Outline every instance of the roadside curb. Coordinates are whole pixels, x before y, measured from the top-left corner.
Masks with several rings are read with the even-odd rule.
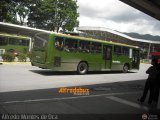
[[[0,64],[31,64],[31,62],[1,62]]]
[[[141,64],[152,64],[149,62],[141,62]]]

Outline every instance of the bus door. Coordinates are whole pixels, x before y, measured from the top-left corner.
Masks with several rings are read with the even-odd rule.
[[[112,55],[112,46],[106,45],[104,45],[103,48],[103,55],[104,65],[103,69],[111,69]]]
[[[133,54],[132,59],[132,68],[135,69],[133,68],[138,69],[139,69],[140,59],[139,50],[137,50],[133,49],[133,51],[132,56]]]

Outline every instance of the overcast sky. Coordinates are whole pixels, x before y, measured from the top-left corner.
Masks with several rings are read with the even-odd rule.
[[[122,32],[134,32],[142,34],[149,34],[156,35],[160,35],[160,21],[157,20],[135,9],[118,0],[78,0],[78,5],[79,7],[78,12],[80,13],[80,17],[78,18],[80,23],[79,26],[88,26],[99,27],[103,27]]]

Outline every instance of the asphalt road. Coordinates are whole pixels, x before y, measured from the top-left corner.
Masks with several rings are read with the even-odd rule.
[[[78,95],[74,95],[70,93],[65,94],[59,93],[59,88],[46,89],[34,90],[21,91],[11,92],[6,92],[0,93],[0,113],[3,115],[9,114],[14,115],[16,114],[21,115],[42,115],[51,116],[49,115],[55,116],[51,119],[56,119],[57,117],[61,120],[80,119],[105,120],[105,119],[109,120],[111,119],[115,120],[120,118],[124,120],[141,120],[142,115],[145,114],[152,116],[154,115],[154,119],[159,119],[160,115],[160,109],[147,105],[147,103],[141,104],[137,102],[137,98],[141,96],[143,88],[144,80],[137,80],[139,81],[119,82],[111,83],[94,85],[84,86],[76,86],[77,88],[81,87],[82,88],[88,88],[90,91],[90,95],[84,95],[80,96]],[[70,87],[73,88],[75,87]],[[40,117],[42,116],[37,116]]]
[[[3,64],[5,65],[0,65],[0,92],[18,91],[27,90],[44,89],[71,86],[90,85],[108,83],[124,81],[143,80],[147,78],[147,76],[145,73],[146,69],[151,65],[147,64],[141,64],[140,70],[137,72],[131,72],[126,74],[121,72],[90,72],[89,74],[83,75],[78,75],[74,72],[55,72],[48,70],[44,70],[37,67],[34,67],[29,64],[12,64],[7,65]]]
[[[142,120],[142,116],[148,119],[152,120],[158,120],[160,117],[160,104],[157,108],[154,106],[149,106],[146,101],[143,105],[136,101],[141,96],[146,77],[145,70],[150,66],[146,64],[142,64],[139,72],[133,72],[125,74],[120,72],[92,72],[86,75],[78,75],[73,72],[53,72],[48,70],[44,70],[28,65],[0,65],[0,107],[1,119],[12,119],[31,119],[43,119],[76,120],[90,120],[88,119],[95,120]],[[60,89],[59,87],[75,88],[80,88],[89,89],[89,95],[73,95],[73,93],[59,93]]]

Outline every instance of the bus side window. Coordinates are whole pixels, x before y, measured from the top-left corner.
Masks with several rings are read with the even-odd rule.
[[[90,42],[88,41],[80,41],[79,44],[79,51],[82,52],[89,53],[90,51]]]
[[[120,46],[114,46],[114,53],[117,55],[122,55],[129,56],[129,48]]]
[[[90,48],[91,53],[101,53],[102,48],[101,50],[101,44],[96,42],[91,42],[91,46],[90,44],[91,48],[90,46],[91,50]]]
[[[122,51],[123,55],[128,56],[129,56],[129,48],[125,47],[122,47]]]
[[[119,46],[114,46],[114,54],[119,55],[121,55],[121,47]]]
[[[55,47],[59,50],[63,50],[64,44],[64,38],[62,37],[56,37],[55,40]]]
[[[68,52],[76,52],[77,50],[77,48],[78,40],[67,38],[66,37],[65,42],[64,50]]]

